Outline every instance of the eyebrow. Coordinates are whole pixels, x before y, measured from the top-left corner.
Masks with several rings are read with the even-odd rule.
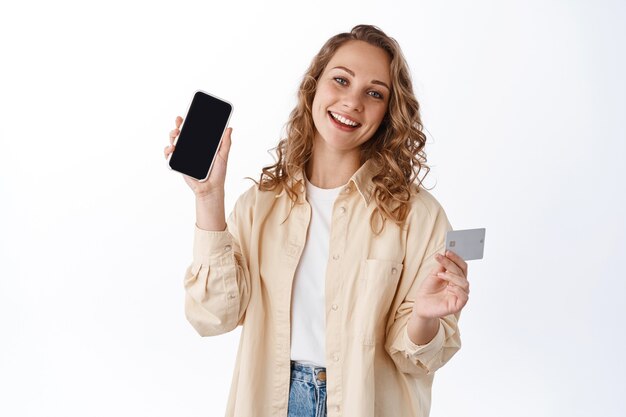
[[[390,91],[391,91],[390,87],[385,83],[381,81],[377,80],[371,80],[372,84],[375,84],[380,85],[385,87]],[[355,73],[351,70],[343,66],[338,66],[333,68],[334,69],[341,69],[349,73],[350,75],[355,76]]]

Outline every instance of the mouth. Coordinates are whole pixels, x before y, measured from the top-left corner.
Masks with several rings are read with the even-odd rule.
[[[328,115],[333,124],[334,125],[341,130],[346,131],[353,131],[360,127],[361,124],[334,112],[328,111]]]

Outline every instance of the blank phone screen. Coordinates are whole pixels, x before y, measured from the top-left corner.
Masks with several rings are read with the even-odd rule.
[[[221,137],[225,129],[233,107],[228,103],[198,90],[194,95],[177,141],[175,149],[170,158],[169,164],[172,169],[199,180],[204,180],[207,176],[213,160],[217,151]]]

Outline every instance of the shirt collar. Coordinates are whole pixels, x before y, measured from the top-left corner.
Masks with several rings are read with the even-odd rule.
[[[367,207],[372,199],[375,185],[372,181],[373,176],[377,174],[379,169],[378,166],[373,159],[369,159],[354,173],[342,191],[343,192],[349,192],[351,191],[350,187],[355,186],[357,190],[362,197]],[[300,183],[300,186],[296,188],[296,189],[304,199],[305,187],[303,169],[296,171],[294,177],[289,179],[287,183],[291,184]],[[285,193],[284,188],[276,197],[281,197]]]

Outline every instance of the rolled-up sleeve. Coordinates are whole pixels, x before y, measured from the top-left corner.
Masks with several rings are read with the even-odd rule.
[[[416,375],[431,374],[444,365],[461,347],[460,336],[457,323],[457,318],[454,314],[439,319],[439,328],[437,333],[431,341],[424,345],[417,345],[411,341],[408,332],[408,326],[405,325],[402,334],[402,341],[397,341],[396,345],[403,346],[401,350],[409,363],[402,365],[405,373]]]
[[[242,201],[249,193],[243,195],[237,203],[227,222],[227,228],[223,231],[206,231],[194,226],[193,261],[186,270],[184,279],[185,297],[185,314],[187,319],[201,336],[210,336],[222,334],[230,331],[242,324],[250,297],[251,284],[247,258],[242,252],[241,237],[238,232],[241,227],[236,223],[246,217]]]

